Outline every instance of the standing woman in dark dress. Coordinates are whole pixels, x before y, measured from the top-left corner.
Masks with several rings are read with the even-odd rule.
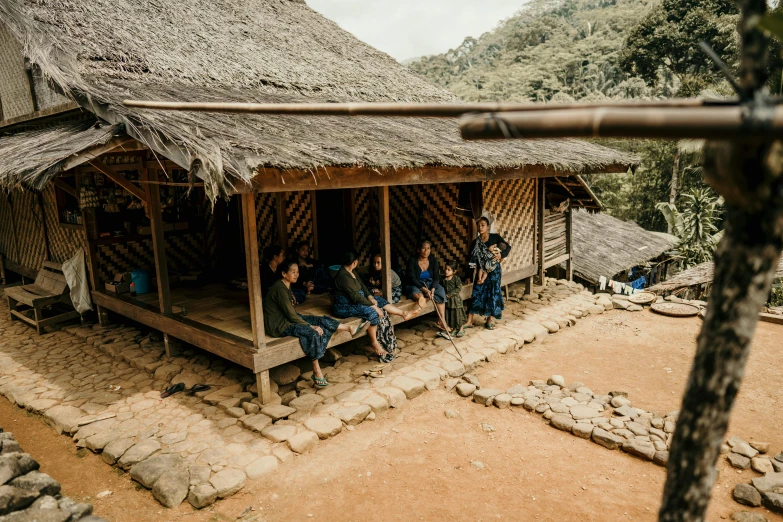
[[[264,323],[265,333],[273,337],[281,337],[292,336],[298,338],[303,351],[311,359],[313,367],[313,374],[312,379],[317,387],[326,387],[328,383],[323,374],[318,361],[322,357],[333,334],[338,331],[350,331],[350,327],[329,317],[313,316],[306,316],[297,313],[294,308],[295,299],[291,291],[291,287],[297,280],[299,276],[298,265],[292,261],[283,261],[280,267],[282,278],[278,278],[276,282],[271,285],[263,302]]]
[[[464,328],[472,328],[474,315],[488,317],[484,327],[490,330],[495,329],[495,319],[502,319],[502,312],[505,308],[503,298],[501,285],[502,273],[501,263],[510,254],[511,246],[498,234],[490,233],[490,223],[488,218],[482,217],[477,221],[479,233],[472,247],[470,262],[468,266],[478,268],[478,276],[473,287],[472,302],[468,311],[468,318]]]

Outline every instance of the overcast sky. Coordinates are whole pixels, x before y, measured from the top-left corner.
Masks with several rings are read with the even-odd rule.
[[[521,8],[526,0],[307,0],[307,4],[362,40],[401,61],[425,55],[442,53],[460,45],[466,36],[477,37],[495,27],[499,21],[512,15]]]

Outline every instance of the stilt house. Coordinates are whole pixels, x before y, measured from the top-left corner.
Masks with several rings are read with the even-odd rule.
[[[430,238],[438,257],[465,260],[475,232],[473,219],[484,207],[496,217],[495,227],[514,247],[504,267],[504,283],[530,278],[540,270],[547,253],[542,240],[546,190],[543,178],[567,179],[577,174],[627,171],[635,158],[608,148],[576,140],[464,143],[454,120],[267,116],[130,110],[120,103],[125,99],[280,102],[454,102],[454,96],[416,76],[388,56],[354,38],[298,0],[161,0],[154,2],[131,0],[21,0],[0,3],[0,212],[0,248],[6,269],[32,278],[45,260],[61,263],[82,246],[86,254],[93,299],[103,320],[107,310],[134,320],[251,369],[257,375],[261,400],[268,398],[268,369],[303,356],[296,339],[274,339],[264,336],[259,280],[260,253],[266,245],[311,241],[317,257],[331,265],[348,246],[359,250],[364,264],[377,248],[391,267],[393,254],[411,256],[419,239]],[[158,289],[136,298],[109,292],[104,287],[118,272],[149,269]],[[326,296],[303,304],[308,313],[329,313]],[[246,277],[248,291],[226,289],[225,281]],[[571,260],[570,250],[564,249],[548,263]],[[83,209],[85,196],[99,200]],[[337,335],[332,343],[348,341],[347,335]]]

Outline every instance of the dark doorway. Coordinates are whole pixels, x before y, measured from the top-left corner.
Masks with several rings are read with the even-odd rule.
[[[216,231],[216,257],[215,261],[216,273],[220,279],[227,280],[236,277],[244,277],[246,273],[246,265],[244,253],[244,238],[242,228],[239,197],[234,196],[227,201],[220,199],[216,200],[213,217]]]
[[[318,248],[319,260],[327,266],[340,264],[343,253],[354,247],[353,242],[353,229],[354,215],[350,189],[340,190],[322,190],[316,191],[316,204],[318,239]]]

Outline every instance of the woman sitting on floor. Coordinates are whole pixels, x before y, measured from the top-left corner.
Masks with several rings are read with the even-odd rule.
[[[372,255],[369,270],[366,281],[367,285],[373,296],[382,296],[382,257],[380,253]],[[402,283],[398,274],[392,269],[390,273],[391,278],[392,294],[392,303],[395,304],[399,302],[402,296]]]
[[[406,321],[418,314],[418,312],[403,312],[400,308],[388,303],[382,296],[373,296],[362,280],[355,272],[358,262],[358,257],[355,251],[349,251],[344,256],[342,265],[335,278],[334,302],[333,309],[335,317],[344,318],[357,317],[363,320],[354,333],[358,333],[369,323],[369,335],[373,348],[383,364],[390,362],[394,359],[393,353],[396,349],[397,344],[389,314],[401,316]]]
[[[293,336],[298,338],[303,351],[311,359],[313,367],[312,379],[318,387],[326,387],[328,383],[323,374],[318,361],[322,357],[333,334],[338,331],[350,331],[350,327],[329,317],[299,315],[294,309],[295,299],[291,291],[291,286],[298,280],[299,274],[298,264],[291,261],[283,261],[281,267],[281,277],[270,288],[263,302],[264,326],[266,334],[275,337]]]
[[[260,268],[262,297],[265,297],[274,283],[280,279],[278,272],[278,268],[284,263],[285,256],[284,249],[278,245],[272,245],[264,249],[263,254],[263,261]],[[295,299],[294,305],[302,304],[306,300],[307,292],[303,288],[292,287],[291,292]]]
[[[292,259],[300,266],[300,280],[295,287],[300,288],[307,294],[321,294],[329,291],[331,283],[331,279],[321,263],[310,256],[311,247],[308,241],[300,241],[295,246],[295,254]]]
[[[478,274],[472,291],[472,302],[468,311],[468,318],[464,328],[473,328],[473,315],[478,315],[487,317],[485,328],[492,330],[495,326],[495,319],[502,319],[504,304],[501,286],[502,274],[501,262],[510,254],[511,246],[498,234],[490,232],[490,222],[488,218],[482,217],[477,221],[479,233],[473,245],[469,266],[477,268]]]
[[[420,308],[425,308],[427,299],[433,299],[440,312],[440,317],[445,317],[446,292],[440,283],[439,265],[435,256],[431,254],[431,243],[425,239],[419,245],[417,253],[408,259],[406,275],[406,295],[411,299],[417,301]],[[439,319],[438,324],[442,330],[447,330],[448,326],[441,324]]]

